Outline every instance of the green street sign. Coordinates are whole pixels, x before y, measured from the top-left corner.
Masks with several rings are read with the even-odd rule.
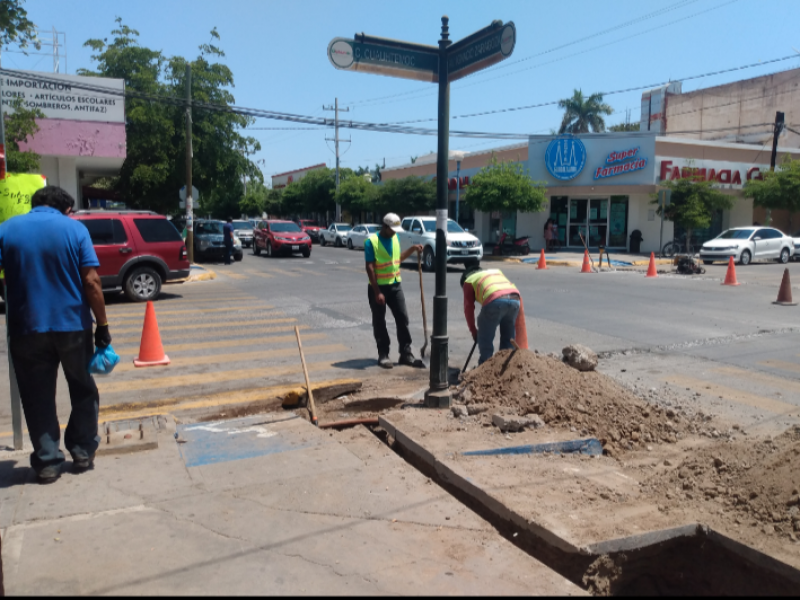
[[[497,20],[493,25],[457,42],[447,49],[448,59],[448,80],[451,82],[504,60],[513,52],[516,40],[516,32],[514,22],[509,22],[504,25]]]
[[[430,82],[438,82],[438,48],[358,34],[355,39],[335,38],[328,45],[328,58],[336,69],[356,71]]]

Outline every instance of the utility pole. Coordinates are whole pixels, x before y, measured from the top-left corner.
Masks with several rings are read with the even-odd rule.
[[[191,86],[191,65],[187,62],[185,71],[186,99],[186,197],[185,205],[186,207],[186,228],[187,232],[186,243],[187,250],[190,263],[194,262],[193,241],[193,213],[192,182],[192,160],[193,156],[192,141],[192,122],[191,107],[192,103]]]
[[[784,120],[785,116],[783,112],[777,111],[775,118],[772,149],[770,163],[770,171],[773,173],[776,165],[777,155],[778,140],[781,133],[784,128]],[[769,226],[771,223],[771,210],[766,208],[765,225]]]
[[[6,335],[7,349],[7,353],[9,364],[10,398],[12,418],[13,444],[15,450],[23,450],[22,415],[21,399],[14,367],[10,351],[10,338],[8,334],[8,295],[6,287],[4,294],[6,305],[5,316],[7,337]],[[0,101],[0,154],[2,154],[0,179],[5,179],[7,171],[7,166],[5,138],[5,130],[4,117],[2,107],[2,101]],[[2,90],[3,76],[0,74],[0,99],[2,96]],[[5,288],[5,277],[2,284]]]
[[[352,140],[339,140],[339,120],[338,115],[340,110],[344,112],[349,112],[349,108],[345,109],[340,109],[338,104],[338,98],[335,98],[335,103],[333,107],[329,106],[323,106],[323,110],[334,111],[335,117],[334,121],[335,131],[335,136],[333,140],[326,138],[329,141],[334,141],[335,145],[335,188],[337,193],[338,193],[340,181],[340,165],[339,142],[342,141],[350,142]],[[335,219],[337,221],[341,220],[341,206],[337,201]]]

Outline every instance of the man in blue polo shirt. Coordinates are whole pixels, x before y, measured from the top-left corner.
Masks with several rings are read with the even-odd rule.
[[[60,187],[48,186],[37,191],[31,199],[32,210],[27,214],[14,217],[0,225],[0,267],[5,269],[9,346],[27,425],[33,447],[30,464],[43,484],[57,480],[65,457],[60,448],[60,429],[56,409],[56,383],[59,363],[68,383],[72,409],[65,433],[65,445],[77,470],[91,469],[99,442],[98,429],[99,393],[88,368],[94,345],[103,348],[111,343],[107,320],[101,282],[96,270],[99,265],[88,231],[84,225],[68,217],[74,205],[74,199]],[[97,321],[93,346],[91,309]]]

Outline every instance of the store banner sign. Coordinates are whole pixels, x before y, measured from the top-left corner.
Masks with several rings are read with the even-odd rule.
[[[644,169],[648,163],[647,157],[639,157],[640,146],[621,151],[612,151],[606,159],[606,165],[597,167],[594,176],[594,180],[616,176]]]
[[[696,179],[712,182],[713,186],[724,189],[741,189],[746,181],[753,179],[763,179],[762,173],[769,170],[769,164],[758,164],[724,161],[700,160],[672,157],[659,157],[658,182],[669,181],[675,181],[681,179]]]
[[[582,171],[586,161],[587,155],[586,148],[581,140],[570,136],[568,137],[557,138],[551,141],[547,148],[545,155],[545,164],[551,175],[557,179],[564,181],[573,179]]]

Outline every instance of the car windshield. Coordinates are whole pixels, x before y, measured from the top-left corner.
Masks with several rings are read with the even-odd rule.
[[[235,230],[248,230],[253,228],[252,224],[250,222],[242,221],[234,221],[233,226]]]
[[[218,222],[204,222],[200,223],[197,223],[195,227],[196,233],[201,234],[222,235],[223,232],[222,227],[222,223]]]
[[[338,231],[345,232],[351,231],[352,227],[350,225],[342,224],[338,224],[337,227]]]
[[[447,224],[447,233],[464,233],[464,230],[454,221],[448,219]],[[426,232],[436,232],[436,220],[425,220],[423,222]]]
[[[754,230],[750,229],[732,229],[726,231],[719,235],[716,239],[748,239],[752,234]]]
[[[381,229],[381,227],[377,225],[375,225],[367,227],[369,233],[376,233],[380,231]]]
[[[792,237],[796,238],[800,238],[800,230],[796,232],[795,232]]]
[[[296,223],[286,222],[284,223],[271,223],[270,226],[271,231],[276,232],[301,232],[301,230]]]

